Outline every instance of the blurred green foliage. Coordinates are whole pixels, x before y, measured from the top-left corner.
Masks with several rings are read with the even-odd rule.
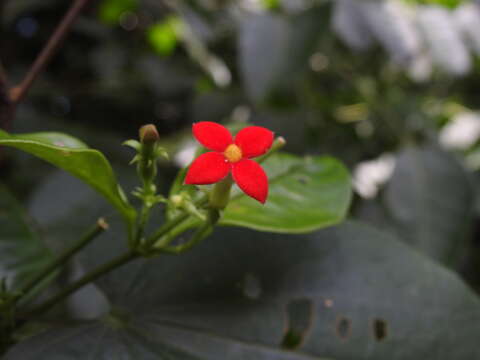
[[[149,28],[147,33],[148,39],[150,43],[157,53],[161,55],[170,55],[174,51],[177,46],[179,35],[181,31],[182,24],[180,19],[176,17],[170,17],[160,23],[156,23]]]
[[[103,22],[107,24],[114,25],[118,24],[120,17],[126,12],[135,11],[138,7],[138,0],[103,0],[99,6],[98,11],[98,16]]]

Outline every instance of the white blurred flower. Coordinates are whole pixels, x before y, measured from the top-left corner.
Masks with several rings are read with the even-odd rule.
[[[181,150],[176,153],[174,157],[174,163],[180,167],[182,168],[187,166],[193,161],[197,147],[198,147],[196,143],[192,141],[188,141],[182,146]]]
[[[445,71],[454,75],[464,75],[470,70],[472,65],[470,55],[453,20],[453,12],[443,7],[430,5],[428,6],[419,6],[417,12],[417,17],[418,23],[424,35],[425,41],[434,62]]]
[[[337,0],[334,4],[332,23],[333,29],[336,34],[350,47],[356,50],[366,50],[374,43],[372,34],[364,17],[363,13],[362,4],[356,0]]]
[[[440,143],[445,147],[451,149],[467,149],[477,141],[480,137],[480,114],[473,112],[462,112],[457,115],[445,126],[443,128],[440,133],[439,138]]]
[[[377,194],[381,186],[389,180],[395,167],[395,158],[392,154],[384,153],[379,158],[359,163],[355,168],[353,172],[353,185],[356,192],[363,198],[374,198]]]
[[[423,82],[428,81],[433,71],[433,65],[431,57],[427,53],[423,52],[416,56],[408,67],[407,72],[409,77],[413,80],[417,82]]]
[[[407,65],[421,50],[421,41],[420,34],[414,23],[415,13],[413,9],[403,2],[396,0],[386,0],[382,2],[374,1],[365,2],[361,5],[363,8],[363,13],[373,34],[390,55],[394,62]]]
[[[477,54],[480,55],[480,3],[464,3],[455,10],[453,14],[454,21],[457,27],[463,36],[466,42]]]
[[[365,50],[371,47],[377,42],[386,50],[394,62],[401,65],[412,79],[419,82],[428,80],[435,66],[452,75],[460,76],[464,75],[472,69],[472,62],[470,49],[480,54],[480,0],[462,4],[454,10],[436,5],[424,5],[410,4],[402,0],[362,0],[338,0],[333,3],[332,27],[337,36],[351,48],[355,50]]]

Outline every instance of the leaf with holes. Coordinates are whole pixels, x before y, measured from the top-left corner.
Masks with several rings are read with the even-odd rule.
[[[341,222],[345,216],[349,206],[351,197],[351,189],[349,173],[341,163],[331,157],[316,157],[302,158],[284,153],[274,155],[262,164],[269,178],[270,189],[267,203],[263,205],[243,195],[238,191],[232,194],[232,199],[225,211],[220,224],[247,227],[255,230],[284,233],[304,233],[316,230]]]
[[[21,206],[4,186],[0,184],[0,279],[6,279],[8,290],[18,290],[40,270],[44,268],[49,262],[53,260],[53,255],[50,251],[34,232],[30,229],[29,222]]]
[[[172,359],[228,360],[302,360],[330,358],[340,360],[420,359],[427,355],[439,360],[471,360],[480,356],[476,338],[480,328],[480,300],[456,275],[393,238],[369,227],[356,223],[347,223],[341,226],[306,235],[299,246],[298,237],[258,233],[243,229],[222,229],[210,239],[182,256],[136,261],[96,281],[111,303],[113,310],[98,321],[83,323],[75,327],[57,327],[14,347],[6,356],[5,360],[62,359],[110,359],[115,356],[124,359],[154,359],[168,357]],[[82,263],[89,268],[104,262],[120,250],[121,243],[106,240],[92,244],[82,256]],[[105,236],[115,237],[115,224]],[[447,322],[450,326],[437,326]]]
[[[447,263],[453,263],[459,257],[466,248],[467,232],[471,229],[474,194],[464,169],[452,156],[436,146],[428,145],[427,146],[406,148],[399,154],[396,167],[392,178],[386,189],[385,196],[387,208],[392,216],[396,228],[403,238],[412,246],[440,261]]]
[[[77,177],[92,187],[106,198],[122,215],[130,227],[135,221],[136,213],[134,209],[128,202],[122,190],[118,184],[110,164],[101,152],[89,148],[82,142],[77,139],[67,135],[59,133],[40,133],[16,135],[12,135],[0,130],[0,145],[12,147],[22,150],[46,161],[64,170]]]

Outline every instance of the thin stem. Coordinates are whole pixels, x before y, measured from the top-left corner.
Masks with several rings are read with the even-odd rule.
[[[188,219],[192,215],[186,212],[182,212],[182,213],[178,215],[169,221],[165,223],[152,235],[145,241],[145,248],[148,249],[156,243],[160,238],[166,234],[171,230],[180,224]],[[208,202],[208,196],[203,196],[195,202],[195,206],[199,206],[198,207],[206,205]]]
[[[32,65],[25,77],[20,84],[10,90],[10,99],[15,104],[19,103],[25,96],[35,80],[44,69],[59,47],[62,43],[70,29],[73,23],[84,8],[91,0],[75,0],[54,32],[45,46]]]
[[[160,252],[164,252],[174,254],[179,254],[191,249],[193,247],[200,242],[205,238],[212,233],[213,229],[213,225],[207,221],[202,227],[198,228],[196,232],[192,235],[191,239],[183,244],[178,245],[174,246],[167,246],[160,249]]]
[[[128,263],[129,262],[139,257],[139,254],[133,251],[128,251],[128,252],[116,258],[85,275],[80,279],[69,286],[56,295],[52,297],[22,316],[25,319],[31,318],[47,311],[59,302],[63,300],[79,289],[109,272]]]
[[[208,216],[204,224],[196,230],[196,231],[188,241],[182,244],[174,246],[169,246],[170,242],[163,244],[163,246],[159,246],[158,248],[161,252],[165,252],[173,254],[179,254],[191,249],[192,248],[213,232],[215,226],[218,222],[220,218],[220,210],[216,209],[208,209]]]
[[[186,220],[190,217],[190,214],[186,213],[187,212],[183,212],[166,223],[165,223],[152,235],[145,241],[146,249],[148,249],[159,239],[171,230]]]
[[[133,243],[134,248],[136,247],[141,240],[144,235],[145,228],[147,223],[150,216],[150,214],[151,206],[150,206],[145,203],[144,203],[141,210],[138,222],[137,229],[137,233],[134,239],[134,245]]]
[[[257,159],[257,162],[260,163],[264,162],[267,159],[273,154],[278,151],[286,145],[286,141],[283,137],[279,136],[281,137],[277,137],[273,143],[269,151],[265,154]]]
[[[104,219],[100,218],[92,229],[89,230],[76,244],[67,250],[29,281],[21,290],[19,296],[15,298],[15,302],[16,302],[25,296],[37,285],[45,278],[49,275],[56,269],[67,262],[78,252],[86,246],[97,237],[102,233],[108,229],[108,225]]]

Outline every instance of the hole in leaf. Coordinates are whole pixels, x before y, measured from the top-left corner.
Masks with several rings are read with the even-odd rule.
[[[303,344],[305,338],[313,323],[314,312],[312,300],[306,299],[297,299],[292,301],[288,304],[286,310],[287,314],[287,325],[285,334],[281,344],[283,348],[290,349],[295,349],[299,347]]]
[[[350,336],[351,330],[351,322],[348,318],[342,317],[341,317],[337,319],[336,326],[336,330],[337,336],[344,340],[345,340]]]
[[[249,273],[247,273],[243,281],[243,292],[244,296],[248,298],[253,300],[257,299],[261,296],[262,292],[262,288],[261,283],[257,276],[253,274]]]
[[[385,320],[381,319],[374,319],[373,324],[374,335],[376,340],[380,342],[381,341],[385,340],[387,336],[387,323]]]

